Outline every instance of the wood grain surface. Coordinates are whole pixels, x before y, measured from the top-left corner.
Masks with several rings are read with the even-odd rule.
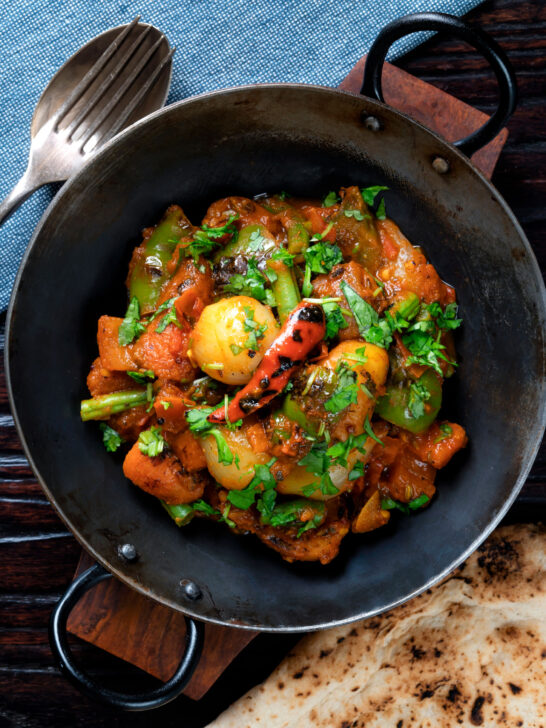
[[[202,726],[251,686],[265,677],[298,637],[261,635],[245,649],[202,701],[194,702],[184,696],[152,714],[119,714],[81,696],[54,668],[47,640],[47,623],[51,609],[73,576],[80,554],[80,547],[55,514],[34,479],[17,438],[9,410],[3,372],[0,376],[0,728],[42,728],[48,726],[79,728],[140,728],[153,720],[164,727],[191,728]],[[534,249],[542,270],[546,272],[546,215],[544,207],[546,184],[546,6],[542,0],[489,0],[468,17],[491,33],[509,54],[517,72],[520,91],[519,107],[508,126],[510,134],[492,179],[520,221]],[[404,58],[396,65],[491,114],[495,107],[496,83],[485,62],[474,52],[458,42],[433,39]],[[157,683],[152,677],[76,639],[74,653],[100,679],[114,688],[137,691]],[[546,450],[543,445],[514,512],[537,518],[536,504],[546,497]]]

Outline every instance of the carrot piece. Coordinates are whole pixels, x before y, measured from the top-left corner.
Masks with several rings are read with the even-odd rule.
[[[118,337],[118,331],[123,319],[118,317],[100,316],[98,323],[98,330],[97,339],[99,351],[99,355],[103,366],[107,369],[113,371],[119,371],[136,370],[138,367],[133,357],[133,345],[123,346],[119,344]]]

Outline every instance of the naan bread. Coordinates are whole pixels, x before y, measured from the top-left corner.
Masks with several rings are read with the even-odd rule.
[[[266,681],[246,694],[212,723],[208,728],[451,728],[455,726],[503,726],[533,728],[546,725],[546,527],[534,525],[519,525],[500,528],[458,569],[435,588],[384,615],[311,635],[303,639]]]

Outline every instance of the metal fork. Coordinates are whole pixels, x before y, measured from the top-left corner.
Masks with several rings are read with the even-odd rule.
[[[76,172],[98,148],[131,123],[162,106],[165,102],[170,84],[172,57],[175,49],[170,47],[164,35],[152,25],[140,24],[138,16],[130,24],[109,30],[92,40],[71,57],[54,77],[40,98],[36,107],[31,128],[31,145],[27,169],[11,192],[0,205],[0,224],[37,189],[46,183],[64,181]]]

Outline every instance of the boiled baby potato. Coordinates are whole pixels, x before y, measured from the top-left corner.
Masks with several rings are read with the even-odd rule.
[[[266,453],[259,453],[254,451],[245,434],[243,429],[231,430],[226,427],[219,426],[218,428],[225,440],[233,456],[233,462],[229,464],[219,462],[217,444],[213,436],[209,435],[201,441],[209,472],[220,485],[227,489],[235,489],[239,490],[246,487],[255,475],[254,465],[267,463],[271,456]]]
[[[270,307],[262,304],[253,298],[245,296],[235,296],[218,301],[205,307],[193,331],[189,354],[199,367],[211,377],[230,385],[246,384],[251,378],[267,350],[279,333],[278,325]]]

